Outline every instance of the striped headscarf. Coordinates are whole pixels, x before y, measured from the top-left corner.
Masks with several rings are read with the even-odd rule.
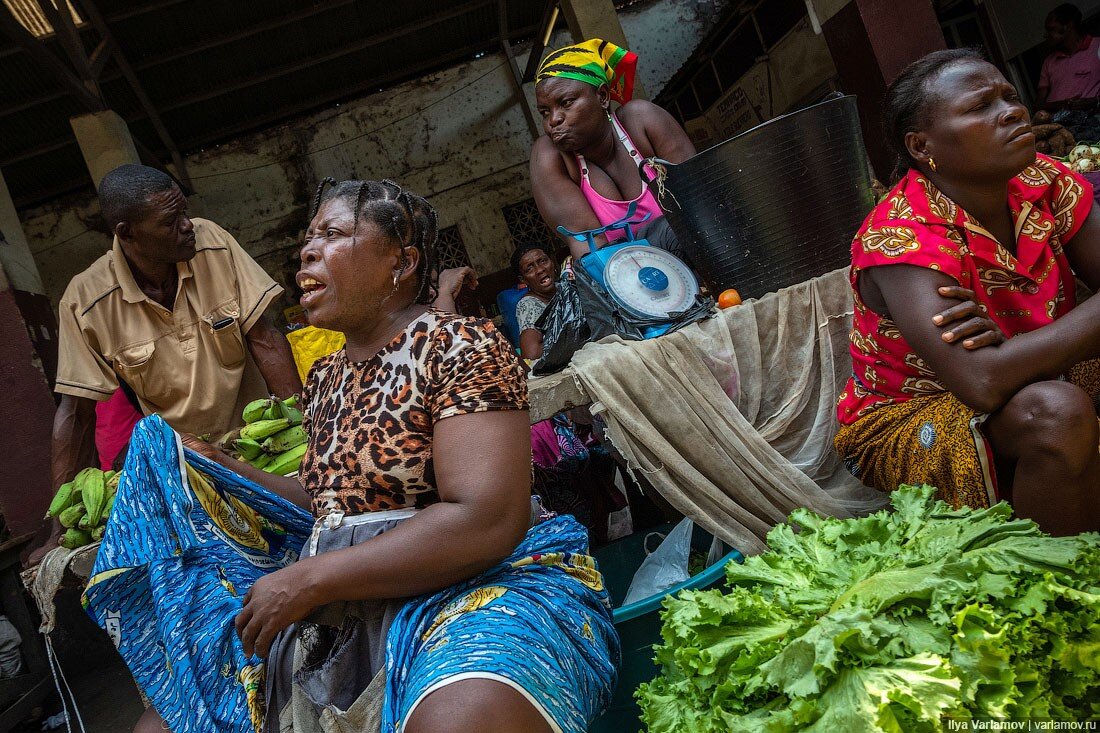
[[[600,39],[590,39],[578,44],[565,47],[552,52],[540,64],[536,77],[536,85],[549,78],[564,77],[584,82],[596,86],[608,85],[612,99],[623,105],[632,98],[637,60],[637,54]]]

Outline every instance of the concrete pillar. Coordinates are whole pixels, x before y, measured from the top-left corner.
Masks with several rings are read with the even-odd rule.
[[[838,72],[841,91],[857,96],[863,134],[868,153],[877,177],[887,183],[896,162],[896,156],[882,134],[881,106],[887,85],[909,64],[929,53],[947,47],[931,0],[913,0],[904,6],[904,32],[899,32],[899,4],[894,0],[852,0],[846,4],[838,0],[812,0],[812,5],[822,24],[823,33]]]
[[[52,382],[56,375],[58,348],[58,327],[53,308],[46,294],[42,279],[28,244],[4,178],[0,173],[0,270],[6,297],[10,297],[17,309],[24,335],[29,337],[47,377]]]
[[[104,176],[119,165],[141,162],[129,130],[124,120],[112,110],[101,111],[71,118],[70,122],[93,181],[97,189]]]
[[[592,38],[599,38],[636,52],[643,56],[637,49],[632,49],[619,20],[613,0],[562,0],[560,5],[574,42],[579,42]],[[648,99],[640,80],[636,76],[634,87],[634,98]]]
[[[4,345],[0,352],[0,392],[6,396],[5,426],[0,432],[0,453],[8,459],[4,479],[0,484],[0,511],[13,538],[25,534],[38,534],[41,541],[48,532],[48,526],[42,519],[51,499],[50,458],[52,423],[55,406],[44,374],[29,335],[30,330],[23,318],[15,295],[4,273],[4,268],[0,265],[0,342]]]
[[[0,172],[0,264],[6,272],[12,289],[37,294],[46,294],[42,280],[26,239],[2,172]]]

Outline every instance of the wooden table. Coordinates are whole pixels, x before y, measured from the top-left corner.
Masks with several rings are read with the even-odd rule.
[[[571,367],[567,367],[563,371],[547,376],[529,378],[528,386],[530,406],[530,419],[532,424],[549,418],[561,411],[590,404],[591,399],[579,384]]]

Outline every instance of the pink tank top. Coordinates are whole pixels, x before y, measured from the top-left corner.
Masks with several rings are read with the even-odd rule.
[[[633,219],[641,219],[647,213],[651,214],[647,224],[663,216],[663,212],[654,196],[647,186],[643,184],[641,193],[633,200],[622,201],[605,198],[591,186],[587,164],[583,156],[577,155],[581,176],[580,189],[603,227],[624,218],[631,202],[637,202],[637,206]],[[618,138],[638,165],[645,161],[631,139],[613,113],[611,120]],[[644,168],[649,182],[656,177],[656,172],[647,164]],[[624,237],[623,235],[609,237],[609,242]],[[638,225],[631,227],[636,233]]]

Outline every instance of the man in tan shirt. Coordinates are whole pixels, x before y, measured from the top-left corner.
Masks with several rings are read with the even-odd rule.
[[[80,468],[94,464],[95,402],[108,399],[123,381],[133,390],[145,414],[159,413],[178,432],[218,436],[240,424],[243,404],[270,393],[286,396],[302,389],[288,342],[263,313],[282,290],[242,249],[230,234],[212,222],[187,216],[187,199],[167,174],[140,165],[124,165],[107,174],[100,186],[99,197],[104,216],[115,235],[112,249],[71,281],[59,303],[60,345],[56,391],[63,395],[54,420],[52,474],[55,487],[71,479]]]

